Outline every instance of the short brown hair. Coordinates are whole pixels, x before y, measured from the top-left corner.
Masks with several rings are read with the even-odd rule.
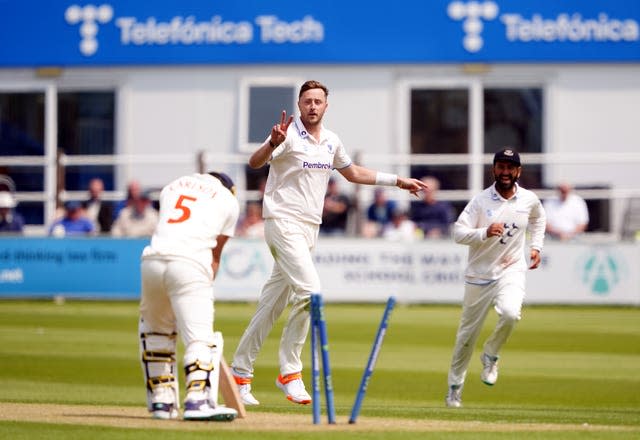
[[[312,80],[308,80],[310,81],[307,81],[301,86],[299,94],[299,99],[302,95],[302,94],[308,90],[313,89],[318,89],[318,88],[323,90],[325,94],[325,96],[329,96],[329,91],[327,87],[318,81]]]

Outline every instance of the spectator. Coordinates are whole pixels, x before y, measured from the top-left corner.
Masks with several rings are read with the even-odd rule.
[[[545,201],[544,206],[547,216],[547,223],[546,232],[552,238],[560,240],[571,240],[585,231],[588,225],[589,219],[589,215],[586,203],[583,198],[572,192],[572,188],[568,183],[564,182],[558,186],[558,196]]]
[[[409,219],[406,211],[402,209],[397,208],[392,215],[392,219],[384,228],[382,232],[382,237],[387,240],[401,242],[411,242],[416,240],[419,236],[420,230],[413,221]]]
[[[340,192],[338,184],[334,178],[330,178],[328,184],[327,190],[324,199],[322,218],[322,222],[320,226],[320,233],[327,235],[344,235],[346,232],[349,213],[351,206],[351,202],[348,196]]]
[[[0,233],[5,233],[20,234],[23,232],[24,224],[24,219],[21,214],[15,212],[16,202],[10,191],[0,191]]]
[[[241,221],[238,224],[236,236],[240,237],[251,238],[264,238],[264,222],[262,216],[262,206],[260,202],[254,201],[249,201],[246,205],[245,214]]]
[[[390,222],[396,207],[396,202],[392,200],[388,200],[384,188],[377,187],[374,191],[374,202],[368,207],[367,214],[367,221],[363,228],[363,235],[366,237],[379,236],[381,233],[385,225]]]
[[[102,200],[104,189],[104,184],[102,179],[98,178],[94,178],[90,180],[88,189],[89,193],[89,199],[84,202],[83,207],[88,218],[93,221],[97,232],[106,233],[110,232],[113,221],[113,204],[107,201]]]
[[[49,235],[57,237],[72,236],[80,236],[93,235],[95,232],[95,227],[92,221],[88,218],[86,216],[80,202],[76,201],[69,201],[65,203],[63,216],[52,223],[49,229]]]
[[[7,191],[13,194],[15,192],[16,188],[15,183],[11,177],[7,175],[3,174],[0,174],[0,191]]]
[[[132,205],[133,201],[141,198],[143,194],[141,184],[136,180],[132,180],[127,186],[127,195],[126,199],[121,201],[116,204],[113,215],[113,218],[116,219],[124,208]]]
[[[122,209],[112,226],[111,233],[113,237],[146,237],[152,235],[158,222],[158,213],[151,204],[151,200],[147,194],[142,194],[138,197],[132,198],[129,205]]]
[[[449,234],[449,230],[454,221],[454,208],[450,203],[443,201],[437,200],[437,193],[440,187],[440,183],[438,179],[432,176],[426,176],[421,179],[428,187],[423,193],[423,197],[422,201],[416,201],[411,203],[410,212],[410,218],[422,231],[425,238],[440,238]]]

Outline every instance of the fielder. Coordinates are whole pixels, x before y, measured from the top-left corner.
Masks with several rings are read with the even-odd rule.
[[[254,363],[266,337],[287,305],[291,303],[291,310],[281,338],[279,353],[280,372],[275,385],[282,390],[288,400],[300,404],[309,404],[311,400],[302,380],[301,352],[306,339],[310,320],[309,314],[310,294],[321,292],[320,280],[313,261],[312,253],[317,241],[326,190],[333,169],[337,169],[348,181],[361,184],[395,186],[415,194],[426,186],[422,181],[375,171],[353,164],[338,136],[324,127],[322,123],[323,116],[328,106],[328,88],[316,81],[307,81],[301,86],[298,103],[300,117],[287,116],[283,110],[280,123],[273,126],[269,138],[250,156],[249,165],[253,168],[259,168],[270,162],[263,203],[263,215],[265,219],[265,239],[274,258],[274,267],[270,278],[263,287],[258,302],[257,309],[239,343],[232,362],[233,373],[241,396],[245,405],[258,405],[258,400],[251,394],[251,383],[254,371]]]
[[[229,237],[233,236],[239,212],[233,181],[226,174],[213,172],[208,174],[196,174],[180,177],[167,185],[161,190],[159,221],[149,245],[143,250],[141,266],[142,284],[139,330],[141,362],[147,388],[147,405],[154,418],[173,419],[178,417],[179,399],[176,358],[176,338],[179,334],[185,346],[183,364],[185,373],[186,393],[183,416],[185,420],[233,420],[237,414],[236,410],[217,405],[218,385],[218,368],[222,354],[222,334],[213,330],[213,281],[219,267],[222,250]]]
[[[519,153],[508,148],[495,153],[493,161],[494,184],[473,198],[466,206],[454,225],[453,234],[455,242],[469,246],[468,265],[465,274],[465,290],[460,321],[448,376],[448,392],[445,400],[447,407],[462,407],[461,396],[469,363],[478,337],[491,305],[500,316],[495,328],[485,343],[481,359],[483,366],[481,380],[488,385],[493,385],[497,382],[499,352],[508,339],[521,315],[521,310],[525,294],[525,273],[527,269],[535,269],[540,266],[546,220],[545,212],[539,199],[534,193],[521,187],[517,183],[522,171]],[[525,258],[525,235],[528,230],[531,238],[528,267]]]

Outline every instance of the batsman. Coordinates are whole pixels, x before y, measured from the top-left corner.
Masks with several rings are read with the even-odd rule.
[[[166,185],[161,191],[159,220],[150,244],[143,250],[141,266],[142,284],[139,329],[141,362],[147,390],[147,406],[153,417],[160,419],[176,419],[180,407],[176,355],[176,337],[180,336],[185,348],[183,359],[186,387],[183,416],[185,420],[210,420],[225,421],[232,420],[238,415],[235,409],[217,405],[219,369],[222,353],[222,334],[213,330],[214,311],[213,282],[219,267],[222,251],[228,239],[234,235],[239,209],[233,181],[224,173],[212,172],[208,174],[194,174],[181,177]]]

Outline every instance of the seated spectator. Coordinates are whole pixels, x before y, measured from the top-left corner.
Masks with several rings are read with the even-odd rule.
[[[52,223],[49,229],[49,235],[57,237],[72,236],[82,236],[93,235],[95,232],[95,228],[93,222],[85,215],[80,202],[76,201],[67,201],[64,206],[64,212],[63,216]]]
[[[367,220],[363,226],[362,235],[366,237],[371,237],[380,236],[385,225],[390,222],[397,205],[395,201],[387,199],[385,189],[381,187],[377,187],[374,191],[374,200],[367,210]]]
[[[583,198],[572,192],[572,188],[568,183],[564,182],[558,186],[558,196],[545,201],[543,205],[546,213],[546,232],[551,238],[561,240],[569,240],[573,239],[584,232],[588,225],[589,219],[589,215],[586,203]]]
[[[142,188],[138,180],[132,180],[127,186],[127,195],[126,199],[118,202],[115,206],[113,214],[113,219],[117,218],[120,213],[124,208],[132,205],[134,200],[140,199],[143,194]]]
[[[415,201],[411,202],[409,218],[421,229],[425,238],[439,238],[448,235],[451,226],[455,220],[455,212],[453,206],[448,202],[437,200],[437,193],[440,187],[440,183],[438,179],[432,176],[427,176],[420,179],[429,187],[423,193],[423,199],[420,201]]]
[[[382,233],[382,237],[387,240],[405,242],[411,242],[421,237],[420,231],[414,222],[409,219],[406,211],[402,209],[397,208],[392,215],[391,221],[384,226]]]
[[[93,221],[97,232],[106,233],[110,232],[113,221],[113,204],[110,202],[102,200],[104,189],[104,184],[101,178],[94,178],[90,180],[88,189],[89,193],[89,199],[84,202],[83,205],[86,214],[89,219]]]
[[[113,237],[146,237],[152,235],[158,222],[158,211],[152,207],[150,197],[146,194],[141,194],[140,196],[132,199],[129,205],[122,209],[112,226],[111,233]]]
[[[351,206],[351,202],[348,196],[340,192],[337,181],[333,178],[328,181],[327,191],[325,195],[322,217],[322,222],[320,226],[320,233],[328,235],[344,235],[346,232],[349,213]]]
[[[254,201],[250,201],[246,203],[245,216],[238,222],[236,235],[239,237],[252,238],[264,238],[264,222],[262,216],[262,207],[260,202]]]
[[[7,191],[13,194],[16,190],[16,186],[15,183],[11,177],[5,174],[0,174],[0,191]]]
[[[7,191],[0,191],[0,233],[19,234],[23,233],[24,223],[24,219],[21,214],[13,211],[17,204],[11,192]]]

